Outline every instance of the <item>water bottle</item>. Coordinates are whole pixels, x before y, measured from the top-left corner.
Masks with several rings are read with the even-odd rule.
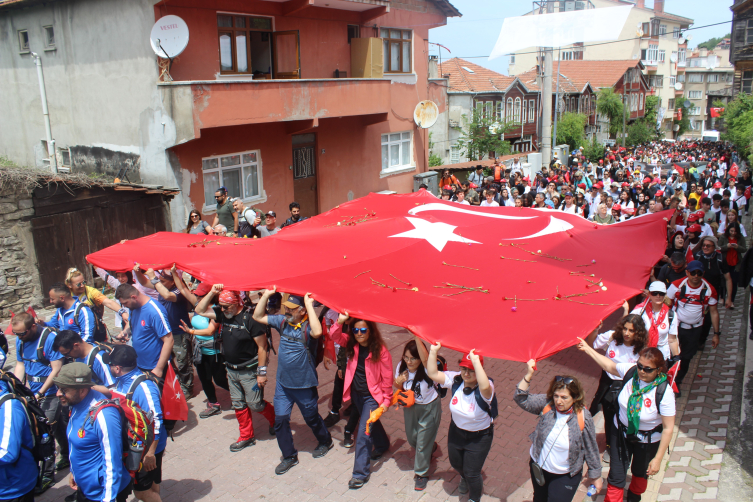
[[[598,493],[594,484],[591,484],[588,488],[587,492],[587,496],[592,498]]]
[[[44,433],[41,438],[40,442],[38,446],[38,452],[45,462],[51,461],[54,462],[55,452],[55,447],[52,438],[48,433]]]
[[[141,461],[144,449],[143,442],[139,440],[134,444],[130,442],[126,458],[126,468],[128,471],[135,472],[140,469]]]

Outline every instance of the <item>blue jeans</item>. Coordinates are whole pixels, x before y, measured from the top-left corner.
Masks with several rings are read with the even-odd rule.
[[[389,447],[389,439],[380,421],[377,421],[371,424],[371,428],[370,435],[366,435],[366,424],[372,411],[376,409],[380,406],[371,395],[362,395],[355,392],[351,392],[351,397],[353,405],[360,415],[360,420],[358,426],[353,473],[353,478],[362,479],[366,479],[370,474],[371,457],[372,449],[379,452],[386,451]]]
[[[293,405],[297,404],[306,423],[311,429],[320,444],[328,444],[332,441],[331,436],[325,425],[318,411],[318,393],[316,387],[295,389],[285,388],[277,381],[273,405],[275,410],[275,428],[278,445],[284,458],[296,457],[298,453],[294,445],[290,424],[290,417]]]

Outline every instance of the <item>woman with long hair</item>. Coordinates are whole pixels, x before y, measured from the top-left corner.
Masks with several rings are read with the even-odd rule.
[[[187,225],[184,233],[193,234],[199,234],[212,235],[213,231],[212,227],[206,222],[202,220],[202,217],[199,211],[193,208],[189,214]]]
[[[743,257],[747,251],[746,240],[741,231],[742,227],[736,221],[731,222],[728,220],[724,233],[719,238],[718,244],[721,249],[722,256],[727,264],[730,274],[732,282],[732,289],[730,293],[730,298],[733,304],[735,300]],[[734,214],[734,210],[729,210],[728,215],[728,219],[730,212]],[[734,308],[734,305],[728,308]]]
[[[376,323],[360,319],[350,319],[348,312],[341,313],[329,333],[335,342],[344,348],[347,361],[343,392],[344,400],[352,399],[354,411],[358,411],[360,418],[352,477],[348,484],[350,489],[359,489],[370,480],[370,461],[379,459],[389,449],[390,441],[379,419],[380,415],[389,409],[392,396],[393,377],[391,355],[383,340]],[[351,329],[351,333],[342,333],[342,326],[347,322]],[[366,434],[367,426],[370,432]]]
[[[428,481],[428,472],[442,413],[441,400],[432,380],[427,376],[426,367],[428,359],[428,353],[422,341],[416,337],[405,345],[402,359],[396,368],[394,386],[397,391],[398,401],[401,397],[400,393],[411,396],[407,399],[413,398],[414,404],[403,407],[407,441],[415,450],[414,471],[415,491],[421,491],[426,488]]]
[[[551,198],[553,206],[553,209],[558,210],[559,210],[560,206],[560,203],[561,199],[559,194],[553,194]]]
[[[629,194],[628,189],[623,189],[619,196],[620,201],[619,202],[623,209],[633,209],[635,206],[630,193]]]
[[[720,236],[724,234],[728,226],[737,224],[739,232],[738,232],[742,237],[747,238],[747,234],[744,227],[740,222],[738,216],[738,212],[734,209],[731,208],[727,211],[725,221],[721,222],[719,226],[718,232],[717,232]]]
[[[529,394],[529,387],[535,371],[536,361],[532,359],[527,362],[527,372],[515,390],[514,400],[523,410],[539,416],[536,428],[529,437],[531,441],[529,465],[534,492],[533,502],[571,502],[582,479],[584,462],[588,467],[585,485],[593,484],[598,492],[602,489],[601,466],[594,422],[590,413],[585,407],[585,392],[578,379],[570,376],[557,376],[552,379],[545,394]]]
[[[667,366],[662,352],[654,347],[646,347],[640,351],[637,362],[618,363],[600,354],[581,339],[578,348],[590,356],[602,369],[620,379],[624,384],[617,398],[618,412],[615,417],[610,439],[611,451],[610,468],[607,480],[608,486],[605,502],[622,502],[628,469],[633,473],[627,496],[627,502],[639,502],[647,487],[648,477],[658,473],[672,437],[676,414],[674,393],[666,377]]]
[[[664,254],[660,260],[663,263],[667,263],[670,261],[670,257],[676,252],[685,253],[685,236],[684,232],[680,231],[676,231],[670,238],[666,249]]]

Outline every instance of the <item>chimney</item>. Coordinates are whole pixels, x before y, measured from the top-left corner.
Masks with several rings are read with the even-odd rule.
[[[429,74],[428,78],[439,78],[438,65],[438,57],[432,54],[429,58],[429,66],[428,70]]]
[[[645,8],[645,0],[635,0],[636,7],[641,8]]]
[[[708,49],[704,48],[700,48],[699,55],[701,57],[707,57],[708,55]]]
[[[663,13],[664,11],[664,0],[654,0],[654,12],[659,13]]]

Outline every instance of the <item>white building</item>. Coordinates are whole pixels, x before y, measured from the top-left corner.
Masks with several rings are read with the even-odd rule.
[[[700,138],[704,129],[714,129],[715,118],[710,117],[710,109],[716,97],[709,97],[709,94],[717,94],[727,88],[731,89],[734,77],[734,67],[729,60],[729,44],[722,42],[712,51],[702,48],[689,54],[684,79],[684,93],[683,98],[691,103],[689,115],[690,121],[690,128],[682,137],[692,139]],[[670,112],[675,106],[669,106]],[[681,103],[677,103],[678,108]]]

